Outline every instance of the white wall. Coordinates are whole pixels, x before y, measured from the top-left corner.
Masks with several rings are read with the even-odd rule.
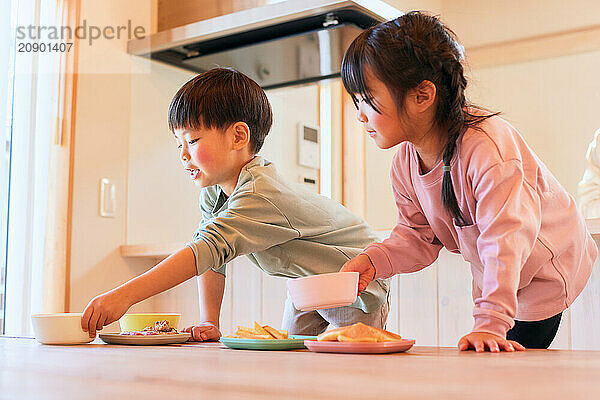
[[[596,129],[600,128],[600,117],[598,113],[598,104],[600,104],[600,80],[595,77],[600,68],[600,51],[483,69],[472,70],[472,84],[467,94],[474,102],[502,112],[505,119],[509,120],[520,132],[534,151],[536,152],[566,189],[576,197],[577,185],[586,167],[585,153]]]
[[[442,0],[442,20],[447,23],[458,36],[465,47],[479,46],[494,43],[518,39],[523,37],[538,36],[574,29],[578,29],[600,24],[600,2],[593,0],[573,0],[569,1],[557,0],[480,0],[476,1],[468,0]]]
[[[172,133],[168,130],[167,117],[169,104],[176,91],[196,74],[158,63],[152,63],[150,74],[139,74],[131,76],[131,102],[128,162],[127,240],[127,244],[186,242],[190,240],[200,218],[200,212],[198,205],[199,187],[195,186],[179,160],[179,151]]]

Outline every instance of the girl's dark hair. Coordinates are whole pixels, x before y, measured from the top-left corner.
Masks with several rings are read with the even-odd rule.
[[[256,155],[262,146],[272,124],[272,112],[270,104],[264,91],[255,81],[233,68],[213,68],[195,77],[182,86],[171,101],[168,114],[168,125],[170,130],[181,129],[225,129],[237,122],[244,122],[250,127],[250,137],[251,151]]]
[[[467,84],[463,71],[463,47],[459,45],[455,34],[437,18],[419,11],[413,11],[393,20],[372,27],[362,32],[351,44],[345,54],[342,64],[342,78],[345,88],[351,96],[354,103],[358,106],[357,94],[376,111],[381,113],[366,82],[365,67],[369,67],[376,77],[385,84],[394,98],[398,111],[402,110],[406,93],[425,80],[432,82],[437,88],[438,103],[435,115],[435,125],[447,128],[448,136],[443,155],[444,166],[450,166],[457,144],[457,140],[463,130],[499,113],[471,114],[468,107],[480,108],[467,103],[464,92]],[[442,201],[445,207],[461,226],[467,223],[461,212],[453,189],[451,173],[445,169],[442,186]]]

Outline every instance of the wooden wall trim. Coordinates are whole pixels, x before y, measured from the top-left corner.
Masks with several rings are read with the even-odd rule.
[[[262,6],[268,3],[266,0],[205,0],[201,1],[195,0],[158,0],[157,7],[157,27],[158,31],[168,30],[176,27],[227,14],[251,8]]]
[[[121,256],[126,257],[158,258],[165,258],[181,249],[185,247],[185,243],[161,243],[157,244],[149,244],[127,245],[120,246],[120,252]]]
[[[69,310],[72,215],[73,205],[73,174],[77,87],[78,73],[79,40],[75,38],[72,52],[62,53],[60,63],[58,108],[56,112],[57,125],[54,140],[51,144],[49,159],[48,180],[49,184],[44,262],[44,312],[65,312]],[[81,0],[60,0],[57,5],[60,12],[60,26],[79,26],[81,7]]]
[[[467,48],[466,53],[467,64],[473,69],[487,68],[502,65],[519,63],[580,53],[600,50],[600,25],[537,36]]]

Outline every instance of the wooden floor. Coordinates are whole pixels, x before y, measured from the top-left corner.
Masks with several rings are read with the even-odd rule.
[[[306,351],[268,352],[225,349],[220,343],[146,347],[126,346],[111,346],[95,342],[78,346],[44,346],[31,339],[0,337],[0,399],[102,399],[106,400],[129,399],[320,399],[497,399],[591,399],[600,397],[600,352],[590,351],[543,350],[499,354],[460,352],[454,348],[415,347],[408,352],[388,355],[356,355],[311,353]]]

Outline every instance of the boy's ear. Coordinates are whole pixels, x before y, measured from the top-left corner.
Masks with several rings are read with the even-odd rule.
[[[414,104],[417,108],[423,111],[427,109],[432,106],[435,102],[437,93],[437,89],[434,83],[427,80],[423,80],[414,90],[413,96]]]
[[[250,143],[250,130],[248,125],[244,122],[239,121],[233,124],[230,128],[233,134],[233,149],[238,150],[242,149]]]

